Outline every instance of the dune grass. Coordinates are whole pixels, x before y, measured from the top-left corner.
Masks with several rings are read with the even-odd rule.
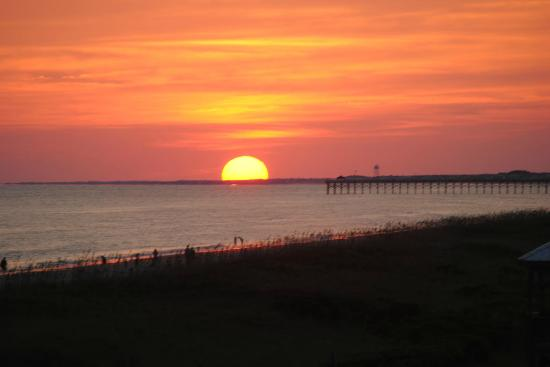
[[[516,262],[518,257],[529,250],[550,240],[550,212],[542,210],[471,217],[452,217],[407,227],[396,225],[400,230],[351,236],[346,239],[317,238],[312,241],[289,241],[283,246],[262,247],[226,254],[199,254],[197,261],[187,266],[173,258],[162,266],[148,266],[146,271],[133,271],[130,276],[86,276],[67,283],[37,281],[4,288],[1,292],[2,339],[0,354],[7,365],[136,366],[163,365],[205,366],[517,366],[524,362],[526,291],[526,271]]]

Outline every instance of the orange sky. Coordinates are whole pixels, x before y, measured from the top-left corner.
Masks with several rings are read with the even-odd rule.
[[[0,182],[30,180],[217,179],[225,162],[237,155],[255,155],[267,163],[271,177],[324,177],[354,173],[371,174],[374,163],[380,164],[383,174],[470,173],[525,169],[550,172],[550,1],[528,0],[507,1],[495,0],[294,1],[70,0],[3,0],[0,15]]]

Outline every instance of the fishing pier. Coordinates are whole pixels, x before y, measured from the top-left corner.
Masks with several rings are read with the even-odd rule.
[[[492,177],[484,175],[478,176],[407,176],[365,177],[352,176],[326,180],[326,195],[348,194],[550,194],[550,177],[526,178],[522,179],[501,177]]]

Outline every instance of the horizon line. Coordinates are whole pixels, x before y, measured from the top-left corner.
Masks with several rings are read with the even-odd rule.
[[[44,181],[27,181],[5,182],[0,183],[3,185],[52,185],[56,184],[63,185],[83,185],[87,184],[91,185],[126,184],[216,184],[232,184],[236,183],[247,184],[254,184],[285,183],[285,181],[295,182],[301,182],[322,181],[334,179],[336,177],[288,177],[286,178],[274,178],[250,180],[228,180],[224,181],[220,179],[184,179],[166,180],[144,179],[122,180],[89,180],[53,181],[48,180]],[[363,177],[367,178],[378,177],[423,177],[446,176],[490,176],[515,174],[520,175],[550,175],[550,172],[532,172],[525,170],[513,170],[508,172],[486,173],[477,173],[469,174],[465,173],[457,174],[450,174],[446,173],[436,174],[389,175],[371,176],[373,175],[359,175],[337,176],[340,177]]]

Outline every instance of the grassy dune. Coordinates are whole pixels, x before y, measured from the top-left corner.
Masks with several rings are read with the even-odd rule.
[[[183,266],[158,267],[155,271],[137,273],[133,276],[105,279],[88,278],[63,285],[39,283],[3,289],[0,294],[1,336],[0,355],[5,365],[138,366],[169,365],[196,366],[518,366],[524,361],[526,290],[526,272],[515,260],[523,253],[550,240],[550,211],[535,211],[466,218],[448,218],[412,231],[254,251],[222,261],[209,261]]]

